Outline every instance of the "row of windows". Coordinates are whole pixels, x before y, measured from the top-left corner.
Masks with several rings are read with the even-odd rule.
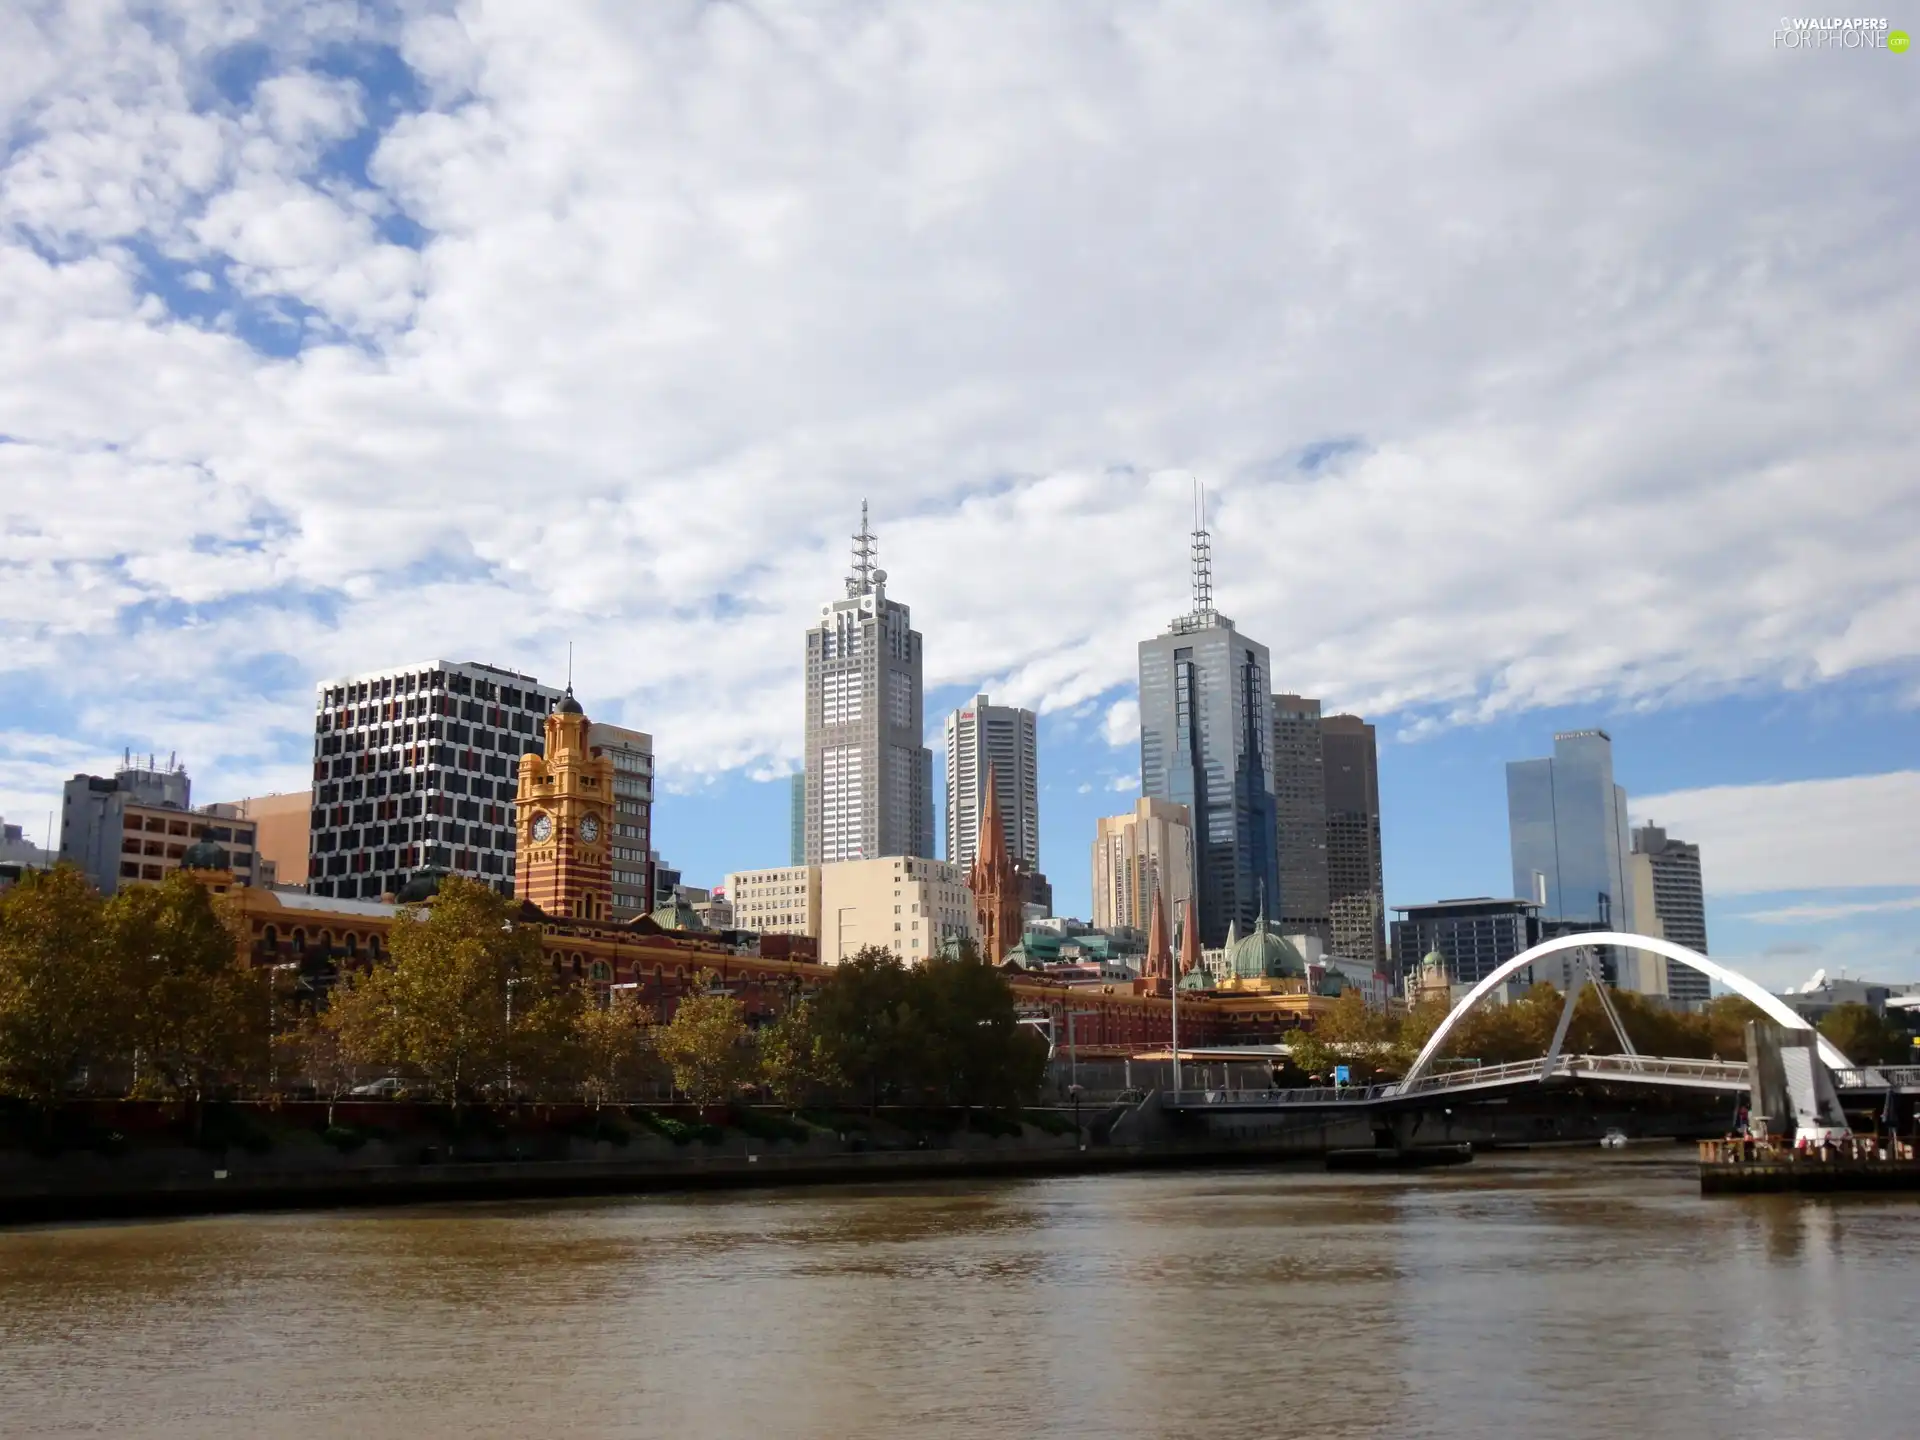
[[[426,841],[441,840],[511,853],[517,847],[514,832],[506,829],[497,830],[449,822],[417,821],[327,833],[315,837],[312,852],[316,857],[365,850],[385,844],[396,844],[407,841]]]
[[[554,701],[536,691],[524,691],[510,683],[505,685],[455,672],[434,670],[383,677],[324,688],[320,702],[323,708],[332,709],[365,701],[440,691],[492,701],[545,714]]]

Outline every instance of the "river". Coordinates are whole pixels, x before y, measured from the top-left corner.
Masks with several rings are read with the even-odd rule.
[[[1888,1437],[1920,1430],[1920,1200],[1699,1197],[1689,1150],[1649,1146],[1491,1156],[1456,1170],[1395,1177],[1247,1170],[107,1223],[0,1232],[0,1434],[11,1436],[342,1436],[370,1440],[508,1436],[1485,1437]]]

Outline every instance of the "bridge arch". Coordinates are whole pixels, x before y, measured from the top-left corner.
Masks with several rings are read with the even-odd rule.
[[[1409,1069],[1401,1084],[1409,1085],[1423,1077],[1459,1022],[1507,979],[1539,959],[1564,950],[1605,945],[1648,952],[1693,966],[1752,1003],[1771,1019],[1788,1029],[1812,1030],[1810,1023],[1761,985],[1701,954],[1666,939],[1616,932],[1587,932],[1554,937],[1512,957],[1479,981],[1438,1026]],[[1852,1068],[1849,1058],[1816,1030],[1816,1041],[1821,1057],[1830,1069]]]

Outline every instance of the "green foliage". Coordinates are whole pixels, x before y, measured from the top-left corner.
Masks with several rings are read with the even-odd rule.
[[[1011,989],[998,971],[963,956],[935,956],[910,970],[888,950],[871,946],[840,965],[811,1001],[811,1021],[822,1057],[849,1090],[875,1107],[886,1097],[940,1104],[1015,1107],[1037,1095],[1045,1072],[1045,1043],[1018,1025]]]
[[[1913,1048],[1904,1033],[1888,1023],[1868,1006],[1858,1003],[1846,1003],[1836,1007],[1817,1023],[1819,1031],[1858,1065],[1869,1065],[1910,1060]]]
[[[627,1098],[657,1063],[653,1043],[654,1016],[630,990],[613,990],[604,1006],[588,1003],[581,1005],[575,1020],[574,1051],[579,1067],[579,1085],[583,1098],[597,1107]]]
[[[538,927],[517,924],[514,903],[478,882],[451,876],[443,882],[431,906],[403,908],[393,923],[387,955],[365,972],[347,977],[336,989],[324,1021],[352,1063],[418,1075],[445,1100],[455,1104],[487,1087],[535,1088],[551,1084],[574,1068],[575,1025],[581,997],[554,977],[544,957]]]
[[[703,1122],[687,1122],[649,1110],[642,1109],[629,1112],[636,1121],[673,1142],[676,1146],[683,1146],[695,1140],[708,1144],[718,1144],[723,1138],[722,1128]]]
[[[1076,1128],[1072,1118],[1056,1111],[1042,1110],[1038,1111],[1024,1111],[1021,1116],[1023,1122],[1052,1135],[1059,1136],[1076,1134]]]
[[[744,1047],[746,1028],[743,1008],[738,1000],[724,993],[695,993],[682,998],[671,1022],[656,1033],[655,1047],[672,1072],[676,1087],[702,1108],[719,1104],[736,1095],[748,1071],[749,1056]],[[706,992],[714,977],[704,972],[697,982],[700,992]]]
[[[343,1153],[352,1153],[367,1144],[368,1135],[356,1126],[335,1124],[326,1127],[320,1136],[325,1142]]]
[[[728,1125],[752,1137],[768,1142],[784,1140],[805,1144],[812,1132],[809,1127],[792,1119],[735,1103],[728,1111]]]
[[[115,1020],[124,1018],[124,1007],[117,1004],[114,968],[101,921],[102,902],[79,870],[65,864],[49,872],[29,872],[0,898],[0,1093],[21,1096],[45,1108],[55,1104],[78,1071],[103,1059],[114,1047]]]
[[[792,1006],[757,1036],[759,1078],[776,1100],[794,1110],[819,1090],[832,1088],[838,1078],[824,1042],[816,1032],[810,1003],[802,1002]]]

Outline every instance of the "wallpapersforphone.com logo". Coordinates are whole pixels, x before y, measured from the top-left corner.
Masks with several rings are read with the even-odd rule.
[[[1907,31],[1893,28],[1886,18],[1783,17],[1772,36],[1773,48],[1804,51],[1852,49],[1857,50],[1882,50],[1902,55],[1909,50],[1911,42]]]

